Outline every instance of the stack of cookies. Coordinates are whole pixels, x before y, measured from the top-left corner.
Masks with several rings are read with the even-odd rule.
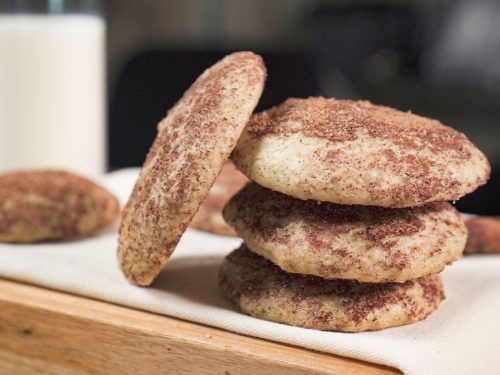
[[[221,291],[244,312],[259,318],[308,328],[353,332],[375,330],[412,323],[423,319],[437,308],[444,297],[439,271],[462,256],[467,232],[461,216],[448,201],[457,200],[486,182],[490,169],[487,159],[464,135],[434,120],[361,101],[310,98],[288,100],[279,106],[252,116],[232,155],[233,162],[252,182],[232,198],[224,210],[224,217],[245,243],[225,259],[220,272]]]

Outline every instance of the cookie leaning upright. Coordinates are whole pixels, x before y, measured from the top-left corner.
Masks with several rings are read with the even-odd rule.
[[[342,204],[369,205],[385,207],[405,207],[418,206],[428,202],[456,200],[469,193],[487,181],[490,169],[487,159],[464,135],[434,120],[363,101],[342,100],[319,98],[289,99],[278,106],[254,115],[238,143],[232,157],[237,167],[252,180],[263,186],[297,198],[332,202]]]
[[[123,213],[120,229],[118,256],[122,270],[131,282],[141,285],[149,285],[163,268],[185,230],[232,152],[262,93],[266,74],[264,63],[260,57],[250,52],[239,52],[227,56],[202,74],[168,113],[158,126],[158,134],[151,148],[137,182]]]

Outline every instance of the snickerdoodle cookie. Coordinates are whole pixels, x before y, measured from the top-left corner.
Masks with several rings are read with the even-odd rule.
[[[323,202],[299,200],[265,188],[251,182],[230,200],[224,210],[224,216],[227,221],[244,240],[249,249],[265,257],[287,272],[315,275],[327,279],[341,278],[369,282],[402,282],[440,272],[444,266],[460,258],[466,242],[467,233],[462,217],[452,205],[446,202],[429,203],[419,207],[395,209],[370,206],[350,206]]]
[[[500,217],[473,217],[466,220],[465,223],[468,231],[468,235],[465,250],[465,254],[500,254]]]
[[[417,206],[427,202],[456,200],[485,183],[489,176],[490,168],[486,157],[469,141],[465,135],[431,119],[362,101],[328,99],[317,97],[306,99],[289,99],[278,106],[254,115],[239,141],[232,158],[238,168],[251,179],[263,186],[300,199],[309,199],[344,204],[370,205],[388,207],[402,207]]]
[[[203,201],[235,146],[261,95],[266,75],[265,67],[261,58],[250,52],[240,52],[229,55],[204,72],[184,94],[158,126],[158,135],[152,146],[131,196],[124,210],[120,229],[118,254],[122,271],[130,282],[141,285],[149,285],[163,268],[184,232]]]
[[[375,330],[412,323],[423,319],[435,310],[444,297],[440,276],[433,275],[401,283],[372,284],[346,280],[325,280],[318,277],[288,274],[264,258],[251,252],[244,246],[233,252],[225,259],[220,271],[219,282],[222,293],[244,312],[258,318],[303,327],[325,330],[352,332]]]
[[[93,234],[110,226],[117,221],[119,214],[119,204],[116,198],[104,188],[87,179],[66,171],[54,170],[34,170],[8,173],[0,176],[0,242],[27,243],[42,241],[68,239]]]

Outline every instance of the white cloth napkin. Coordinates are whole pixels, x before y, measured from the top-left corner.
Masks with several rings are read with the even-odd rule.
[[[218,268],[224,256],[239,245],[239,239],[221,237],[191,230],[186,233],[165,269],[150,288],[131,286],[119,271],[116,257],[117,235],[115,230],[96,237],[71,242],[28,245],[14,245],[0,244],[0,276],[48,287],[205,324],[244,334],[396,367],[408,374],[472,374],[500,374],[500,256],[475,256],[461,260],[446,268],[443,274],[446,298],[437,311],[423,321],[411,325],[374,332],[351,334],[310,330],[259,320],[240,313],[221,297],[217,284]],[[118,196],[122,203],[126,201],[137,176],[137,170],[122,170],[104,177],[102,182]]]

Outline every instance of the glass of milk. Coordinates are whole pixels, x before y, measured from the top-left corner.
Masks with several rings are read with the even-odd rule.
[[[96,1],[46,0],[8,0],[0,2],[0,173],[18,169],[50,168],[65,169],[89,176],[95,176],[103,173],[106,167],[105,146],[106,139],[105,114],[105,24]]]

